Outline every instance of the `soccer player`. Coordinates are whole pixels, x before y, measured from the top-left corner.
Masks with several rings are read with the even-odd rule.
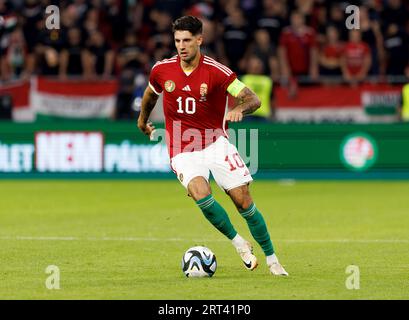
[[[155,128],[148,119],[160,95],[163,91],[163,103],[167,144],[173,170],[182,184],[194,200],[210,223],[228,238],[236,249],[248,270],[253,270],[259,265],[251,244],[238,234],[224,209],[213,197],[209,182],[210,171],[216,182],[230,197],[238,210],[247,223],[252,235],[264,252],[270,272],[274,275],[288,275],[277,259],[263,216],[254,203],[249,191],[249,184],[253,179],[234,145],[228,141],[225,127],[226,121],[237,122],[242,120],[244,115],[251,113],[260,107],[260,100],[253,92],[237,79],[236,74],[227,67],[207,56],[201,54],[200,47],[203,41],[201,21],[194,16],[183,16],[173,23],[174,40],[178,55],[158,62],[152,68],[148,85],[143,96],[141,110],[138,120],[138,127],[144,134],[151,136]],[[237,98],[239,102],[232,110],[226,113],[227,92]]]

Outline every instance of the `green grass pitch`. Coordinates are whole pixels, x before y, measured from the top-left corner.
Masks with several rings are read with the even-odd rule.
[[[253,242],[260,264],[253,273],[245,270],[232,245],[208,223],[177,181],[118,181],[114,180],[94,181],[19,181],[1,180],[0,188],[0,299],[275,299],[409,299],[409,182],[309,182],[281,183],[277,181],[256,181],[251,187],[252,194],[268,225],[278,257],[291,275],[287,278],[277,278],[269,275],[261,249]],[[206,245],[215,252],[219,265],[213,278],[189,279],[182,274],[180,263],[184,251],[193,245]],[[227,196],[213,183],[214,195],[228,212],[234,225],[243,236],[251,239],[245,222],[238,214]],[[49,276],[45,271],[48,265],[57,265],[60,272],[60,290],[48,290],[45,282]],[[351,290],[346,287],[347,278],[352,275],[345,271],[349,265],[359,266],[359,289]]]

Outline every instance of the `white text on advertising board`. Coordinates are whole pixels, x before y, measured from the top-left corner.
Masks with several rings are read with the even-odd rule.
[[[36,146],[36,167],[38,172],[101,172],[103,168],[103,135],[98,132],[41,132],[36,134],[35,140]]]
[[[3,143],[0,140],[0,172],[28,172],[32,171],[33,167],[33,160],[34,146],[31,144],[12,144],[8,145]]]

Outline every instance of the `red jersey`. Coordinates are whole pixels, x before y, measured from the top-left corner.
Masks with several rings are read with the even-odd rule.
[[[290,27],[284,28],[280,38],[280,46],[282,46],[286,49],[288,62],[291,70],[293,74],[308,74],[309,70],[310,62],[310,49],[316,46],[315,31],[309,27],[305,27],[302,33],[298,34]]]
[[[346,66],[348,70],[351,75],[356,75],[361,71],[365,56],[370,54],[370,48],[366,43],[362,42],[358,43],[348,42],[345,47],[344,54],[346,62]]]
[[[329,58],[340,59],[344,51],[344,46],[341,44],[329,44],[325,46],[324,46],[323,50],[322,50],[325,57]]]
[[[182,152],[189,152],[201,150],[221,136],[227,137],[225,117],[227,106],[227,87],[238,77],[230,69],[207,56],[201,55],[198,66],[188,75],[182,69],[179,55],[157,62],[152,68],[149,80],[149,86],[157,94],[163,92],[163,106],[165,119],[166,137],[169,153],[171,158]]]

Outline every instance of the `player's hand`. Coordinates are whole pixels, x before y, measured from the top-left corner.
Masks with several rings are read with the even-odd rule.
[[[138,128],[146,135],[151,137],[152,134],[155,129],[151,121],[145,122],[138,121]]]
[[[238,122],[242,121],[243,117],[243,115],[241,111],[238,111],[232,110],[228,112],[226,116],[226,121],[237,122]]]

